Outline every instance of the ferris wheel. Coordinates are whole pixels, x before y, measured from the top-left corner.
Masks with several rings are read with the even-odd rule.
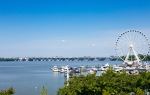
[[[143,33],[139,31],[133,30],[129,30],[131,31],[127,31],[119,35],[119,37],[118,37],[116,42],[115,45],[116,54],[119,58],[120,59],[125,63],[123,64],[132,65],[135,63],[139,65],[141,62],[142,61],[146,58],[147,54],[148,56],[150,52],[150,46],[148,37]]]

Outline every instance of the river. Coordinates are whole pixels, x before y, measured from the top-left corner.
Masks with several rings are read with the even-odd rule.
[[[56,95],[59,88],[62,87],[63,87],[65,79],[64,80],[64,75],[59,73],[55,73],[50,70],[50,68],[56,65],[58,66],[67,65],[71,66],[75,66],[77,67],[82,65],[83,66],[89,65],[89,66],[106,64],[107,63],[114,64],[118,64],[122,62],[110,61],[84,61],[80,62],[76,61],[70,62],[57,62],[59,61],[51,62],[46,62],[42,61],[44,62],[0,62],[0,89],[5,89],[11,87],[15,88],[16,92],[15,95],[39,95],[40,93],[41,88],[44,86],[48,89],[48,94],[51,95]]]

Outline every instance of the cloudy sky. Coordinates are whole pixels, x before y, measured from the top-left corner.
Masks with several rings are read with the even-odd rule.
[[[150,28],[150,0],[0,0],[0,57],[19,57],[17,56],[23,57],[27,56],[32,57],[45,57],[62,56],[66,57],[81,56],[110,56],[115,54],[114,48],[114,44],[119,34],[128,30],[132,29],[139,30],[146,34],[149,38]]]

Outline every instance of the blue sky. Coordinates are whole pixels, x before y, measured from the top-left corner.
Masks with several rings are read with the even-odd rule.
[[[29,56],[33,56],[37,57],[39,56],[44,57],[63,56],[67,57],[78,56],[107,56],[114,55],[114,44],[117,38],[118,34],[126,31],[132,29],[134,29],[142,31],[149,36],[150,24],[150,0],[0,0],[0,57],[16,57],[20,56],[22,57]]]

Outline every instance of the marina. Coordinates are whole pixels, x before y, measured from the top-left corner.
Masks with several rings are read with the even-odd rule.
[[[150,70],[150,64],[146,62],[140,66],[131,66],[131,65],[129,66],[124,64],[114,65],[110,64],[112,65],[110,65],[107,63],[103,65],[93,66],[87,66],[71,67],[67,65],[65,66],[59,66],[61,67],[55,66],[50,69],[54,72],[62,73],[66,74],[67,72],[68,69],[69,71],[68,73],[71,75],[76,74],[74,75],[78,74],[82,74],[80,73],[85,74],[85,73],[88,74],[96,74],[98,72],[102,72],[106,71],[111,68],[113,70],[116,72],[120,72],[124,71],[129,74],[137,74],[141,72],[149,72]]]

